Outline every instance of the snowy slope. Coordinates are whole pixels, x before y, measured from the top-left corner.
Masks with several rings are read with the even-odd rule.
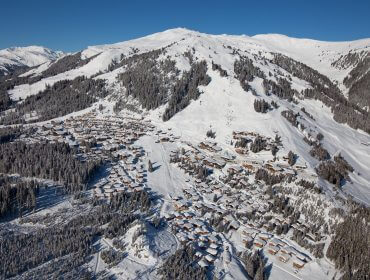
[[[252,37],[229,35],[211,35],[180,28],[176,28],[137,39],[115,44],[92,46],[82,51],[82,58],[88,58],[97,55],[86,65],[39,81],[33,84],[20,85],[9,91],[11,97],[15,100],[36,94],[48,84],[51,85],[59,80],[70,79],[84,75],[88,77],[101,73],[96,77],[106,79],[109,87],[118,92],[123,92],[116,80],[117,74],[125,71],[124,66],[109,72],[108,67],[112,61],[119,61],[121,55],[130,56],[166,47],[166,52],[160,59],[168,57],[175,61],[177,69],[184,71],[190,68],[189,60],[182,54],[188,51],[192,51],[195,59],[207,61],[208,67],[208,75],[213,79],[209,85],[201,89],[204,92],[197,101],[192,101],[188,107],[174,116],[170,121],[163,123],[161,117],[164,106],[148,113],[148,118],[165,127],[182,128],[177,132],[186,138],[201,141],[210,127],[217,131],[217,141],[226,145],[233,130],[246,130],[253,131],[272,137],[277,133],[281,136],[287,151],[292,150],[299,154],[302,163],[307,162],[313,173],[318,162],[308,154],[309,148],[303,140],[304,136],[303,132],[291,126],[281,115],[281,111],[291,109],[298,113],[303,105],[316,121],[306,118],[307,127],[325,135],[324,146],[332,154],[341,152],[357,172],[352,174],[352,182],[344,189],[365,203],[370,203],[370,190],[369,147],[360,143],[370,143],[370,135],[335,122],[329,108],[323,107],[321,102],[303,100],[297,105],[265,95],[261,78],[255,78],[250,84],[259,96],[269,101],[279,102],[280,108],[266,114],[256,113],[252,105],[256,97],[250,92],[246,92],[242,89],[238,80],[234,77],[234,62],[239,57],[232,52],[236,49],[240,54],[252,59],[255,66],[259,67],[266,75],[277,70],[285,76],[289,73],[273,64],[266,63],[274,53],[280,53],[306,64],[341,85],[343,80],[352,68],[337,68],[331,63],[350,52],[370,51],[370,39],[366,39],[349,42],[325,42],[307,39],[298,39],[276,34],[257,35]],[[300,90],[311,87],[307,81],[292,77],[292,88]],[[211,62],[219,64],[228,73],[228,77],[220,77],[218,72],[212,70]]]
[[[92,46],[82,51],[82,58],[88,58],[99,54],[87,64],[80,68],[63,73],[40,81],[30,86],[26,85],[17,86],[11,93],[14,99],[24,98],[37,93],[44,88],[46,84],[51,85],[59,80],[72,79],[80,75],[91,76],[99,72],[105,72],[112,61],[118,61],[122,54],[128,56],[166,47],[167,54],[178,63],[176,67],[182,70],[187,70],[189,66],[183,56],[179,55],[194,48],[197,52],[197,56],[201,59],[212,60],[221,65],[224,69],[232,71],[235,58],[228,46],[241,51],[243,55],[251,56],[259,54],[263,57],[271,58],[271,53],[282,53],[296,60],[304,63],[335,81],[339,81],[339,86],[352,68],[338,69],[330,64],[342,55],[346,55],[349,51],[356,52],[364,50],[370,50],[370,38],[351,42],[326,42],[303,39],[290,38],[282,35],[257,35],[252,37],[229,35],[214,35],[206,34],[181,28],[176,28],[144,37],[115,44]],[[12,51],[19,55],[19,60],[23,59],[25,65],[35,66],[48,60],[35,55],[39,47],[30,47],[30,55],[22,59],[23,50]],[[44,52],[49,54],[48,59],[56,58],[59,54],[42,48]],[[11,57],[8,50],[2,50],[5,52]]]
[[[8,72],[8,67],[15,67],[24,66],[33,67],[50,61],[55,60],[63,55],[63,53],[59,51],[54,51],[44,47],[38,46],[30,46],[28,47],[16,47],[0,50],[0,71]]]
[[[330,79],[345,93],[344,79],[355,65],[337,68],[333,62],[350,53],[359,53],[370,50],[370,38],[351,42],[329,42],[292,38],[276,34],[257,35],[252,37],[244,36],[206,34],[181,28],[177,28],[129,41],[107,45],[91,46],[81,52],[81,57],[87,63],[74,69],[44,78],[34,83],[18,85],[8,92],[13,100],[24,99],[61,80],[72,79],[82,75],[96,79],[105,79],[109,95],[83,110],[59,117],[59,120],[75,119],[77,126],[85,127],[85,120],[81,124],[77,117],[95,118],[106,121],[99,133],[119,132],[117,125],[109,130],[105,124],[115,120],[150,124],[151,128],[133,144],[143,149],[142,158],[136,164],[153,163],[154,170],[145,174],[145,187],[158,196],[155,206],[156,214],[163,217],[174,212],[174,196],[184,196],[184,189],[192,189],[200,195],[202,204],[215,205],[225,210],[226,200],[213,201],[214,194],[201,191],[200,184],[196,184],[195,176],[188,174],[177,164],[171,163],[170,156],[173,151],[198,146],[201,141],[211,140],[205,136],[210,128],[216,135],[214,140],[222,150],[236,158],[219,169],[215,168],[211,177],[221,185],[220,176],[228,174],[228,167],[245,163],[253,163],[264,169],[268,163],[284,166],[284,172],[296,172],[295,182],[283,182],[281,187],[290,194],[291,203],[296,209],[311,208],[312,220],[317,215],[325,221],[333,219],[328,213],[333,207],[342,208],[340,198],[348,198],[347,194],[365,205],[370,205],[370,135],[364,132],[336,122],[330,109],[317,100],[301,98],[299,92],[312,87],[310,83],[289,73],[271,61],[275,53],[280,53],[309,66]],[[159,55],[157,62],[170,58],[182,73],[191,69],[191,59],[183,53],[190,52],[195,61],[205,60],[207,67],[207,75],[212,79],[208,85],[198,87],[202,93],[197,100],[191,100],[189,105],[164,122],[161,116],[169,104],[164,104],[153,110],[130,111],[125,109],[117,113],[113,109],[117,101],[123,99],[130,105],[140,107],[138,101],[126,96],[126,90],[116,76],[126,71],[126,65],[111,68],[112,62],[119,62],[125,58],[164,48],[164,52]],[[133,227],[122,239],[127,246],[127,257],[118,265],[111,268],[102,261],[99,251],[91,262],[96,272],[106,270],[125,279],[159,279],[156,270],[167,256],[171,255],[180,245],[179,234],[166,229],[152,230],[146,235],[140,237],[136,243],[131,240],[137,228]],[[333,156],[340,153],[354,169],[343,186],[338,188],[317,176],[315,168],[321,163],[310,154],[311,147],[303,139],[309,135],[314,138],[318,132],[323,134],[322,146]],[[292,88],[298,91],[292,103],[273,94],[267,94],[263,86],[263,75],[255,76],[249,82],[250,90],[244,90],[234,71],[234,62],[243,56],[252,60],[254,67],[258,67],[268,80],[277,82],[279,78],[289,79]],[[329,279],[338,273],[333,264],[323,258],[314,258],[299,272],[278,260],[277,256],[268,254],[269,264],[273,264],[270,279]],[[245,275],[236,252],[246,250],[241,238],[243,227],[238,231],[222,235],[223,248],[213,272],[221,279],[244,279]],[[235,151],[233,131],[253,132],[272,139],[279,134],[282,142],[275,160],[268,150],[240,155]],[[50,52],[42,63],[40,57],[25,54],[24,62],[39,66],[23,74],[36,76],[48,68],[60,54]],[[262,192],[265,186],[256,182],[254,174],[249,174],[247,179],[257,187],[251,195],[251,205],[263,207],[266,193]],[[264,113],[257,113],[253,105],[256,99],[276,102],[279,106]],[[300,114],[299,119],[305,128],[293,126],[280,114],[287,109]],[[319,195],[298,185],[301,178],[313,182],[323,190]],[[292,240],[289,234],[283,237],[291,245],[308,255],[313,255]],[[295,166],[291,167],[284,158],[291,151],[297,155]],[[199,147],[201,154],[219,159],[221,152],[209,152]],[[111,239],[102,238],[99,242],[102,248],[113,248]],[[134,246],[142,242],[145,258],[138,257]],[[219,71],[212,68],[213,63],[218,64],[227,72],[227,76],[222,76]],[[127,175],[135,179],[136,171],[127,172],[127,162],[121,161]],[[174,137],[168,141],[159,141],[160,135]],[[210,218],[201,213],[198,218],[206,220]],[[301,221],[309,216],[302,210]],[[131,154],[133,146],[128,145],[125,149]],[[302,106],[312,117],[306,115],[301,111]],[[331,240],[326,238],[320,241],[328,244]],[[121,134],[116,138],[120,140],[126,138]],[[227,262],[229,249],[232,253]],[[244,193],[237,190],[236,195]],[[41,125],[48,121],[36,123]],[[110,139],[103,143],[111,143]]]

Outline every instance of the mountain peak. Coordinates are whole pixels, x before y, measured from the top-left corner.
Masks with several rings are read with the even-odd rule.
[[[63,52],[59,51],[55,51],[41,46],[27,46],[25,47],[12,47],[0,50],[0,73],[8,73],[12,69],[16,67],[22,67],[26,66],[29,67],[33,67],[42,64],[46,62],[55,60],[62,56]]]

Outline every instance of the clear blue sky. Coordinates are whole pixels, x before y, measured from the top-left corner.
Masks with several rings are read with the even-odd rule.
[[[183,27],[207,33],[218,34],[242,34],[251,35],[265,33],[281,33],[289,36],[311,38],[320,40],[335,41],[351,40],[370,37],[370,0],[299,0],[247,1],[215,0],[211,1],[201,0],[173,1],[161,0],[133,0],[129,1],[121,0],[90,1],[76,0],[3,0],[0,5],[0,48],[15,46],[40,45],[59,50],[68,51],[76,51],[92,45],[118,42],[177,27]]]

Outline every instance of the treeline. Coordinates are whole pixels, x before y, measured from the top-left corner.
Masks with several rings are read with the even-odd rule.
[[[254,107],[255,111],[261,113],[265,113],[271,109],[271,107],[269,103],[263,99],[261,100],[256,99],[254,102]]]
[[[271,186],[282,182],[285,178],[286,177],[282,174],[277,174],[277,175],[269,173],[266,169],[262,168],[259,168],[255,174],[255,180],[257,180],[265,182],[266,184]]]
[[[117,78],[126,89],[126,95],[134,98],[138,100],[142,106],[144,108],[148,110],[157,108],[158,107],[166,102],[169,94],[171,84],[179,72],[175,66],[175,62],[168,58],[159,62],[158,60],[159,56],[163,53],[164,49],[160,49],[141,54],[136,54],[128,58],[125,58],[118,64],[114,67],[124,66],[126,68],[124,73],[119,74]]]
[[[239,81],[242,87],[245,91],[247,91],[251,90],[251,85],[250,87],[249,82],[253,81],[254,77],[259,77],[263,79],[265,78],[265,76],[264,72],[259,69],[259,68],[255,66],[254,67],[253,60],[245,56],[240,56],[239,60],[234,61],[234,71],[236,75],[236,77]]]
[[[39,192],[40,186],[42,185],[33,180],[27,181],[22,181],[14,180],[6,176],[0,175],[0,219],[4,217],[9,214],[15,213],[22,218],[23,212],[33,210],[36,208],[36,197]]]
[[[96,249],[93,245],[97,238],[103,236],[112,238],[124,235],[135,222],[142,219],[146,212],[150,210],[151,198],[147,192],[142,191],[130,193],[121,193],[113,197],[109,203],[96,200],[86,201],[94,206],[92,210],[60,224],[53,224],[46,228],[38,228],[28,233],[22,233],[10,231],[0,231],[1,242],[0,251],[0,275],[5,278],[16,276],[25,279],[71,279],[87,277],[86,279],[90,279],[94,276],[92,272],[88,272],[87,265]],[[113,256],[108,253],[102,253],[107,261]],[[122,259],[118,255],[114,260],[118,262]],[[56,221],[59,215],[54,212],[55,219]],[[114,261],[111,265],[115,265]]]
[[[208,280],[206,269],[202,268],[196,264],[197,259],[195,255],[195,251],[192,247],[188,246],[178,250],[164,262],[162,266],[158,269],[158,273],[163,280],[174,280],[172,279],[185,280],[193,279],[202,280]]]
[[[311,156],[321,161],[330,159],[330,155],[328,151],[319,144],[317,144],[313,146],[309,153],[310,153]]]
[[[257,250],[259,251],[249,252],[245,251],[241,256],[241,260],[247,272],[250,279],[257,280],[264,280],[268,279],[268,276],[266,270],[265,272],[266,261],[261,250]]]
[[[95,232],[93,229],[78,227],[74,227],[69,224],[62,227],[52,227],[44,229],[39,229],[31,233],[17,233],[13,232],[3,233],[1,237],[0,256],[0,275],[6,278],[16,276],[23,272],[38,266],[48,261],[53,260],[68,255],[72,259],[76,258],[85,260],[93,251],[92,245]]]
[[[76,157],[76,153],[67,144],[63,143],[49,144],[51,143],[40,143],[28,144],[21,142],[0,144],[0,172],[8,174],[18,173],[23,176],[49,179],[63,183],[68,192],[73,192],[82,190],[89,180],[100,166],[103,162],[99,161],[81,162]]]
[[[281,114],[292,126],[296,127],[298,126],[298,122],[297,119],[299,115],[299,113],[293,113],[295,112],[289,109],[281,112]]]
[[[326,180],[330,183],[335,185],[340,188],[343,184],[345,179],[346,180],[350,180],[348,172],[353,172],[354,170],[352,166],[351,166],[340,154],[335,156],[333,160],[328,160],[321,162],[317,168],[316,169],[317,174],[322,178]]]
[[[148,110],[155,109],[168,102],[166,109],[162,117],[164,121],[169,120],[175,114],[183,109],[189,104],[191,100],[196,100],[202,93],[198,90],[198,86],[209,84],[210,78],[206,73],[207,69],[207,65],[205,61],[196,62],[190,52],[183,55],[189,58],[189,62],[191,67],[189,71],[184,71],[179,78],[180,71],[176,67],[175,62],[168,57],[159,61],[159,56],[164,54],[166,48],[164,48],[140,54],[135,54],[126,58],[122,57],[120,62],[113,63],[111,67],[113,69],[120,67],[125,67],[125,72],[118,75],[117,78],[126,89],[126,95],[138,100],[142,107]],[[114,110],[118,112],[127,106],[126,101],[121,99],[116,102]]]
[[[103,250],[101,253],[101,257],[102,259],[105,263],[110,265],[113,266],[117,265],[120,261],[122,261],[125,256],[125,254],[116,250],[112,248],[108,248],[110,249]]]
[[[222,68],[221,65],[217,64],[215,64],[212,60],[212,69],[213,71],[217,71],[219,72],[221,77],[226,77],[228,76],[227,71]]]
[[[51,63],[47,69],[36,75],[18,76],[33,68],[29,68],[19,69],[13,73],[11,77],[7,76],[6,82],[7,84],[7,90],[12,89],[16,86],[23,84],[32,84],[37,82],[43,79],[63,73],[83,66],[85,65],[100,54],[98,54],[89,58],[83,59],[81,57],[81,52],[78,53],[67,55]],[[33,67],[35,68],[39,66]]]
[[[274,95],[281,99],[287,99],[288,101],[292,101],[293,97],[299,93],[295,90],[291,88],[291,83],[285,79],[281,77],[277,78],[277,83],[271,80],[265,79],[263,81],[263,87],[267,95],[273,94]]]
[[[297,183],[300,187],[301,186],[305,189],[314,191],[314,192],[319,194],[322,193],[322,189],[318,186],[314,183],[316,182],[312,182],[302,179]]]
[[[345,218],[343,222],[336,226],[335,231],[326,253],[327,257],[334,261],[336,268],[342,270],[344,273],[340,280],[364,279],[368,279],[370,272],[370,267],[369,263],[370,255],[370,212],[369,208],[359,206],[351,211]]]
[[[18,67],[13,71],[9,74],[5,76],[0,76],[0,112],[9,109],[12,104],[14,104],[10,98],[7,91],[12,89],[16,86],[23,84],[32,84],[37,82],[45,78],[53,76],[74,69],[81,67],[91,61],[96,55],[86,59],[82,60],[81,56],[81,52],[66,56],[50,64],[48,68],[39,74],[35,75],[23,76],[19,76],[33,68],[27,67]]]
[[[201,93],[197,86],[205,86],[209,84],[212,79],[206,74],[207,70],[207,64],[204,60],[199,62],[193,62],[189,71],[184,72],[181,78],[177,80],[177,81],[171,90],[171,95],[166,109],[162,117],[164,121],[168,120],[178,112],[187,107],[191,100],[197,100]]]
[[[8,127],[0,128],[0,144],[1,144],[13,141],[23,134],[31,134],[33,133],[35,128],[32,128],[26,129],[22,126],[18,127]]]
[[[81,52],[77,52],[77,53],[69,55],[67,55],[50,64],[50,66],[39,75],[31,78],[34,79],[42,79],[53,76],[75,69],[79,68],[85,65],[91,61],[93,59],[99,55],[99,54],[93,56],[88,58],[84,59],[81,58]],[[28,83],[31,83],[36,82],[32,80]]]
[[[0,112],[7,110],[11,106],[12,102],[12,101],[9,96],[6,90],[0,88]]]
[[[8,90],[13,89],[15,85],[18,85],[17,81],[15,80],[20,79],[24,80],[24,78],[18,78],[18,76],[31,69],[32,68],[26,67],[17,67],[15,70],[8,74],[4,76],[0,76],[0,112],[4,111],[10,108],[13,103],[8,94]]]
[[[274,54],[274,58],[270,61],[293,75],[310,83],[313,88],[303,90],[302,93],[306,98],[318,99],[331,109],[334,115],[334,120],[340,123],[346,123],[354,129],[361,129],[370,134],[370,116],[368,112],[362,108],[352,101],[345,98],[337,86],[332,83],[329,78],[321,74],[317,71],[302,63],[294,60],[282,54]],[[364,85],[359,88],[366,88],[366,84],[369,82],[365,78]],[[363,94],[362,89],[359,94]]]
[[[364,109],[367,107],[370,108],[370,100],[369,96],[370,88],[370,72],[367,70],[370,69],[370,52],[367,53],[356,66],[354,69],[352,69],[348,76],[344,79],[344,83],[349,89],[348,93],[348,97],[350,102],[356,104],[360,107]]]
[[[0,79],[6,77],[8,77],[12,75],[17,72],[21,74],[22,73],[29,70],[32,67],[24,66],[13,65],[7,64],[3,64],[2,66],[6,69],[0,69]]]
[[[260,136],[258,135],[253,141],[250,146],[250,150],[254,153],[257,153],[265,149],[266,149],[267,145],[266,140],[265,140]]]
[[[5,125],[26,122],[25,118],[25,114],[36,113],[37,115],[36,121],[43,121],[62,116],[77,111],[84,109],[90,106],[100,98],[105,97],[108,93],[105,87],[105,81],[101,80],[89,79],[81,75],[73,80],[64,80],[56,82],[53,86],[46,86],[46,89],[40,92],[36,95],[29,96],[24,101],[16,106],[15,111],[6,115],[0,122]]]

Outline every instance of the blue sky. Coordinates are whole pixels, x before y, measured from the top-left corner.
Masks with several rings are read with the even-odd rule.
[[[289,36],[311,38],[320,40],[335,41],[351,40],[370,37],[370,0],[335,1],[315,0],[234,1],[204,0],[171,1],[121,0],[90,1],[76,0],[15,0],[13,1],[2,1],[0,12],[0,49],[13,46],[41,45],[54,49],[66,51],[76,51],[92,45],[118,42],[139,37],[171,28],[182,27],[202,32],[216,34],[242,34],[251,35],[265,33],[281,33]]]

